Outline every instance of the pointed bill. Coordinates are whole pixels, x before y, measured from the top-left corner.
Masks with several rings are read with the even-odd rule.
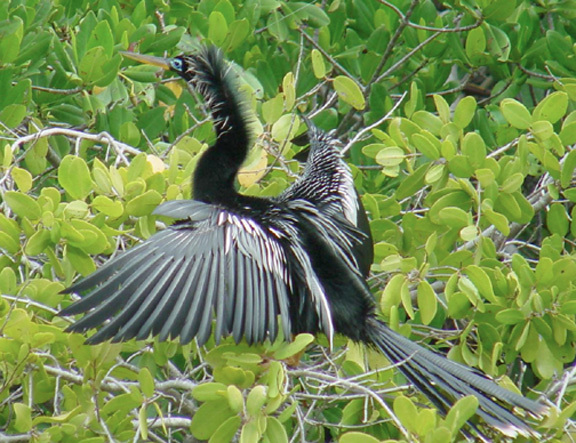
[[[123,56],[142,63],[157,66],[167,70],[171,69],[170,68],[170,60],[166,58],[152,56],[135,53],[127,51],[119,51]]]

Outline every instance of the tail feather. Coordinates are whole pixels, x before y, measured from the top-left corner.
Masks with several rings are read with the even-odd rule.
[[[535,416],[543,415],[546,410],[545,406],[499,386],[487,377],[467,367],[424,348],[395,332],[378,320],[374,320],[369,328],[369,341],[377,348],[393,363],[398,364],[398,369],[437,407],[445,413],[455,399],[470,395],[476,396],[479,402],[477,414],[488,424],[498,429],[505,435],[513,437],[519,434],[528,437],[536,437],[540,435],[520,418],[515,415],[503,405],[521,408]]]

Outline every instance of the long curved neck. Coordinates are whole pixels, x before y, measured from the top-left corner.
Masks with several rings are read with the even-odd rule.
[[[228,204],[236,199],[238,195],[234,186],[234,181],[237,174],[248,153],[250,138],[246,120],[243,115],[244,107],[233,78],[229,68],[223,61],[220,53],[215,48],[210,48],[188,60],[189,70],[182,76],[187,80],[203,95],[213,118],[216,135],[216,142],[201,157],[197,165],[192,181],[193,195],[195,199],[209,203],[215,203]]]
[[[214,203],[229,204],[237,198],[238,194],[234,185],[236,176],[247,154],[247,142],[230,140],[228,137],[222,139],[219,137],[214,145],[213,145],[203,154],[199,160],[195,170],[192,182],[193,194],[194,199],[208,203]]]

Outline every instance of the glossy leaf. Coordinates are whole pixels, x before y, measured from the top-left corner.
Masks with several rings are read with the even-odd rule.
[[[365,99],[363,95],[362,91],[356,82],[348,77],[344,76],[338,76],[333,79],[334,88],[338,94],[341,99],[355,108],[355,109],[360,110],[364,109],[365,105]]]
[[[431,285],[427,281],[423,280],[418,284],[417,297],[417,301],[421,317],[424,324],[429,324],[434,318],[436,314],[437,310],[437,300],[436,295]]]
[[[507,98],[500,103],[500,108],[504,116],[509,123],[514,127],[520,129],[528,129],[532,122],[532,117],[530,113],[526,107],[521,103],[513,99]]]
[[[58,169],[58,181],[70,196],[78,200],[83,200],[92,191],[92,182],[89,169],[85,161],[81,158],[67,154],[62,160]]]
[[[544,120],[552,123],[556,122],[565,115],[568,105],[568,97],[566,93],[558,91],[549,95],[540,102],[533,111],[533,117],[534,121],[539,121]]]

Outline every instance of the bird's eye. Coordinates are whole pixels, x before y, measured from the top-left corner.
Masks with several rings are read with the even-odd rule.
[[[184,67],[183,62],[182,60],[178,58],[175,58],[170,61],[170,65],[172,69],[178,72],[182,72]]]

